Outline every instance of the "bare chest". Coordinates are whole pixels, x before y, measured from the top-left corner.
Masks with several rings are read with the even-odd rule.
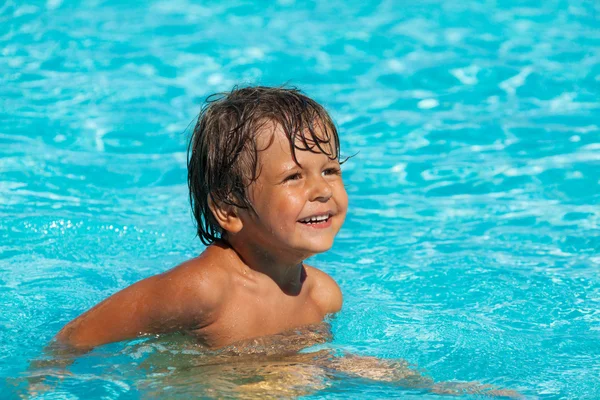
[[[252,338],[272,335],[307,325],[316,324],[322,321],[325,315],[314,301],[308,296],[281,296],[263,297],[242,292],[235,294],[227,305],[222,308],[212,324],[193,332],[200,339],[210,347],[219,347]]]

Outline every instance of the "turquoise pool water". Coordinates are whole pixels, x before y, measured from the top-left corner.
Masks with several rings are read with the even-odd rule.
[[[206,95],[243,83],[295,84],[329,108],[340,129],[344,154],[358,154],[345,165],[344,175],[350,197],[349,217],[332,250],[311,260],[339,281],[345,296],[344,309],[331,321],[332,341],[318,347],[390,360],[403,359],[436,381],[474,381],[510,388],[532,398],[600,398],[600,5],[594,1],[442,1],[220,2],[156,1],[140,2],[51,0],[30,2],[0,1],[0,372],[2,397],[16,395],[20,380],[32,374],[27,367],[64,323],[119,289],[198,254],[203,249],[195,235],[186,196],[186,130]],[[107,346],[79,359],[43,398],[108,398],[230,396],[229,388],[203,384],[232,372],[225,369],[178,368],[176,359],[160,374],[142,372],[136,367],[150,350],[134,342]],[[274,397],[303,395],[318,398],[438,397],[389,383],[343,375],[321,375],[309,368],[296,373],[296,392],[277,387],[267,389]],[[245,371],[260,382],[265,370]]]

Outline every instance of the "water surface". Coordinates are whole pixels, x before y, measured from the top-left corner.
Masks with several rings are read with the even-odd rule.
[[[510,388],[535,398],[600,398],[600,101],[600,8],[595,1],[501,2],[492,1],[360,2],[205,2],[201,5],[181,0],[124,3],[111,0],[8,2],[0,3],[0,341],[0,377],[26,377],[28,364],[67,321],[116,291],[144,277],[161,272],[201,252],[187,203],[186,160],[187,129],[207,95],[240,84],[296,84],[329,109],[340,129],[343,153],[357,155],[343,166],[350,201],[349,217],[332,250],[310,261],[337,279],[345,295],[344,309],[331,323],[332,340],[304,351],[328,350],[405,362],[437,381],[474,381]],[[78,360],[50,394],[71,398],[130,398],[163,396],[170,379],[176,393],[224,397],[238,383],[208,388],[200,376],[230,376],[222,369],[177,368],[144,376],[132,360],[142,344],[126,343],[105,346]],[[321,398],[429,396],[398,385],[345,375],[322,375],[307,367],[297,377],[298,394]],[[275,363],[246,369],[259,383],[286,370]]]

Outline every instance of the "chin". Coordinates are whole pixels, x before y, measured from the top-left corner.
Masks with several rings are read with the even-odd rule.
[[[331,248],[333,244],[332,242],[327,242],[329,243],[319,243],[309,244],[305,246],[303,246],[303,250],[310,254],[309,256],[325,252],[331,249]]]

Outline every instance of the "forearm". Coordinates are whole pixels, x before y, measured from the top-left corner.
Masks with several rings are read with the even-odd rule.
[[[428,391],[439,394],[454,395],[475,394],[494,397],[523,398],[518,392],[507,389],[501,389],[497,387],[477,382],[436,382],[432,379],[422,374],[418,370],[409,367],[407,361],[382,359],[374,357],[346,354],[340,357],[331,357],[321,358],[325,362],[324,367],[343,373],[377,381],[382,381],[397,384],[403,387]]]

